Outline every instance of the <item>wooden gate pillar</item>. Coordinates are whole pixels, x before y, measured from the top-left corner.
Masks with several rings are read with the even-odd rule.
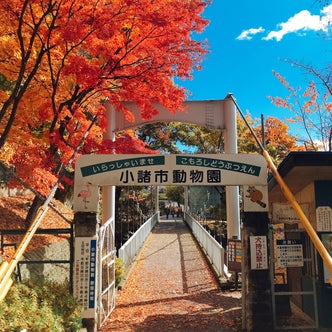
[[[243,325],[246,331],[265,332],[271,330],[273,325],[272,320],[271,289],[271,283],[270,279],[268,251],[267,245],[268,237],[268,227],[269,221],[267,212],[244,212],[243,225],[243,236],[242,240],[243,246],[243,259],[242,292],[244,308]],[[264,255],[262,264],[261,261],[260,254]],[[264,263],[265,258],[267,262],[267,269]],[[265,251],[258,254],[257,253],[260,250]],[[255,240],[256,242],[257,251],[256,253]],[[256,254],[258,257],[252,257]]]

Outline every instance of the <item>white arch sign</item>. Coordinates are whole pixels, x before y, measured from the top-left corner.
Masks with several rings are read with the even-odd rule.
[[[77,160],[75,169],[74,210],[84,212],[98,211],[98,186],[126,186],[173,185],[193,186],[246,185],[267,185],[267,168],[265,160],[261,155],[249,154],[205,154],[187,155],[183,154],[177,155],[146,155],[88,155],[82,156]]]

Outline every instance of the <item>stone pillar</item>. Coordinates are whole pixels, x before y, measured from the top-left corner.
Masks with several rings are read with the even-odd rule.
[[[242,238],[243,248],[243,266],[242,285],[243,289],[242,293],[244,306],[242,309],[244,311],[243,320],[243,324],[246,331],[259,332],[265,332],[273,329],[273,325],[270,272],[269,269],[261,269],[255,270],[251,268],[250,236],[265,236],[268,241],[268,227],[269,221],[267,212],[244,212]]]

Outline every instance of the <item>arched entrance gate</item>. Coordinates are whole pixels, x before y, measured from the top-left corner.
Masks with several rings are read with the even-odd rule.
[[[93,331],[106,319],[113,309],[115,293],[114,285],[103,285],[101,276],[104,272],[106,265],[106,275],[114,273],[114,208],[112,188],[116,186],[137,185],[149,186],[168,185],[178,185],[187,186],[197,185],[226,186],[228,237],[240,239],[239,194],[237,185],[245,185],[251,188],[261,186],[260,191],[264,196],[259,199],[267,201],[267,167],[264,158],[260,155],[245,155],[237,154],[236,135],[236,114],[232,98],[228,96],[224,101],[194,102],[188,104],[188,113],[180,113],[173,115],[161,108],[159,115],[155,121],[177,121],[190,122],[223,130],[227,133],[225,137],[226,154],[209,155],[87,155],[79,158],[75,167],[75,188],[74,193],[75,227],[74,294],[84,307],[83,317],[88,331]],[[125,122],[124,118],[119,118],[122,114],[113,112],[110,117],[112,126],[109,133],[134,126]],[[103,187],[102,212],[103,218],[99,221],[99,188]],[[255,203],[249,193],[248,198],[248,208],[250,211],[250,201]],[[131,105],[133,112],[139,111]],[[257,211],[258,203],[252,210]],[[136,126],[144,123],[135,122]]]

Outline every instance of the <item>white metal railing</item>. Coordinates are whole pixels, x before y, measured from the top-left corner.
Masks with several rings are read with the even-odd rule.
[[[229,278],[230,276],[227,266],[225,265],[224,258],[225,251],[221,244],[218,243],[202,226],[194,217],[187,213],[184,213],[184,219],[190,228],[193,234],[210,261],[213,266],[219,277],[224,277]]]
[[[159,216],[159,212],[157,212],[141,226],[119,250],[118,255],[123,261],[126,268],[132,263],[138,252],[151,232],[158,220]]]
[[[115,259],[116,253],[114,241],[114,219],[109,219],[106,223],[99,228],[98,235],[98,269],[97,300],[97,320],[98,328],[102,326],[115,308]]]

